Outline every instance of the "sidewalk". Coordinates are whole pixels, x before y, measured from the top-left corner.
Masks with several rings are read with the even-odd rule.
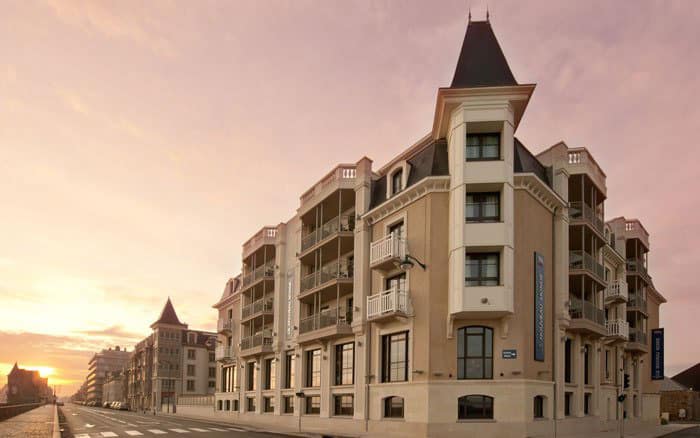
[[[682,430],[693,428],[698,426],[698,424],[687,424],[671,423],[673,424],[655,426],[637,430],[625,431],[624,436],[626,438],[654,438],[663,437]],[[619,438],[619,431],[609,431],[607,432],[600,432],[593,435],[592,434],[578,435],[567,435],[561,438]]]
[[[50,438],[53,434],[55,405],[45,405],[11,418],[0,423],[0,437],[7,438]]]

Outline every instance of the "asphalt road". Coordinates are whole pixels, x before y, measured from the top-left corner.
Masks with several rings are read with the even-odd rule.
[[[99,438],[139,436],[148,437],[171,437],[175,436],[188,437],[200,436],[203,438],[236,437],[278,438],[282,435],[249,431],[242,427],[186,419],[123,411],[119,411],[94,407],[86,407],[78,405],[67,404],[61,408],[74,438]]]
[[[696,427],[692,428],[677,432],[667,435],[667,437],[672,438],[700,438],[700,427]]]

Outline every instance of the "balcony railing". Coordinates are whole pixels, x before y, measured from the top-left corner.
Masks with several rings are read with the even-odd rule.
[[[628,340],[629,334],[629,325],[627,321],[620,319],[615,319],[613,320],[607,320],[605,324],[607,332],[607,336],[614,337],[621,337]]]
[[[648,274],[644,260],[640,259],[627,259],[626,262],[626,268],[629,273],[635,272],[644,274]]]
[[[326,264],[318,270],[302,278],[300,286],[302,292],[313,289],[329,281],[336,279],[349,279],[353,278],[354,267],[352,261],[347,256]]]
[[[584,319],[595,322],[600,325],[605,325],[605,311],[599,308],[593,303],[588,301],[584,301],[576,297],[571,296],[570,301],[569,312],[572,319]]]
[[[629,342],[633,342],[645,345],[647,344],[647,336],[645,332],[641,330],[632,328],[630,329],[629,330]]]
[[[341,307],[339,308],[326,310],[316,314],[308,316],[300,320],[300,334],[306,333],[328,327],[339,325],[344,325],[348,326],[352,321],[352,311]]]
[[[370,265],[382,262],[389,259],[396,258],[402,259],[406,253],[406,244],[405,239],[394,233],[391,233],[386,236],[376,241],[372,242],[370,250]]]
[[[397,286],[395,286],[387,290],[383,291],[378,294],[367,297],[367,318],[373,318],[378,317],[384,314],[398,312],[406,314],[409,312],[409,295],[404,289]]]
[[[273,303],[274,303],[272,298],[264,298],[256,301],[243,307],[242,312],[242,317],[246,318],[252,315],[264,312],[269,312],[273,311]]]
[[[637,310],[646,313],[647,311],[647,302],[643,295],[639,293],[630,293],[627,306],[628,310]]]
[[[302,238],[301,246],[301,250],[304,251],[327,238],[340,232],[345,232],[354,231],[355,227],[355,213],[353,211],[334,217],[319,227]]]
[[[273,277],[274,273],[274,261],[272,261],[260,266],[253,271],[247,274],[242,277],[242,287],[246,287],[251,284],[260,279],[267,277]]]
[[[572,219],[583,219],[587,220],[593,224],[593,227],[601,233],[605,232],[604,231],[604,222],[602,218],[596,212],[593,208],[589,206],[584,202],[576,201],[578,202],[571,202],[569,210],[569,217]]]
[[[226,319],[219,319],[217,325],[217,331],[220,332],[227,331],[231,331],[233,327],[233,320],[229,318],[224,318]]]
[[[216,347],[215,354],[215,358],[218,360],[229,359],[234,357],[234,353],[233,348],[232,346],[225,346],[221,345]]]
[[[586,252],[581,250],[577,250],[575,251],[570,251],[569,257],[570,269],[583,269],[591,271],[592,273],[602,281],[604,280],[604,268],[601,264],[597,262],[593,256]]]
[[[273,341],[272,336],[271,330],[266,330],[257,334],[242,339],[240,344],[241,346],[241,350],[244,350],[260,346],[267,345],[271,346]]]
[[[608,284],[605,290],[604,296],[606,301],[614,301],[619,299],[627,301],[628,297],[628,286],[625,280],[620,279],[616,279]]]

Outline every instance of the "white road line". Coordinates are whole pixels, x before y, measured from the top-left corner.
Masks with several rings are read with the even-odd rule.
[[[127,430],[124,432],[131,436],[139,436],[144,434],[140,432],[135,430]]]
[[[226,431],[226,429],[210,427],[209,429],[213,431],[224,432]]]
[[[194,428],[190,427],[189,429],[196,432],[207,432],[210,430],[199,428]]]
[[[169,429],[170,431],[178,433],[191,433],[187,430],[183,429]]]
[[[228,430],[236,431],[241,432],[246,432],[246,430],[245,429],[237,428],[228,428]]]
[[[104,437],[117,437],[118,435],[116,433],[109,431],[105,432],[101,432],[101,435]]]
[[[158,435],[160,434],[164,434],[168,433],[162,430],[156,429],[149,429],[148,432],[152,432],[150,433]]]
[[[77,434],[79,435],[75,435],[74,438],[90,438],[90,435],[88,434]]]

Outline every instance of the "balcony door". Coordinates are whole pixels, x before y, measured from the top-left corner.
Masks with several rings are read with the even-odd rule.
[[[389,290],[396,286],[398,291],[402,291],[405,290],[406,276],[406,272],[400,274],[386,279],[385,284],[386,290]]]

